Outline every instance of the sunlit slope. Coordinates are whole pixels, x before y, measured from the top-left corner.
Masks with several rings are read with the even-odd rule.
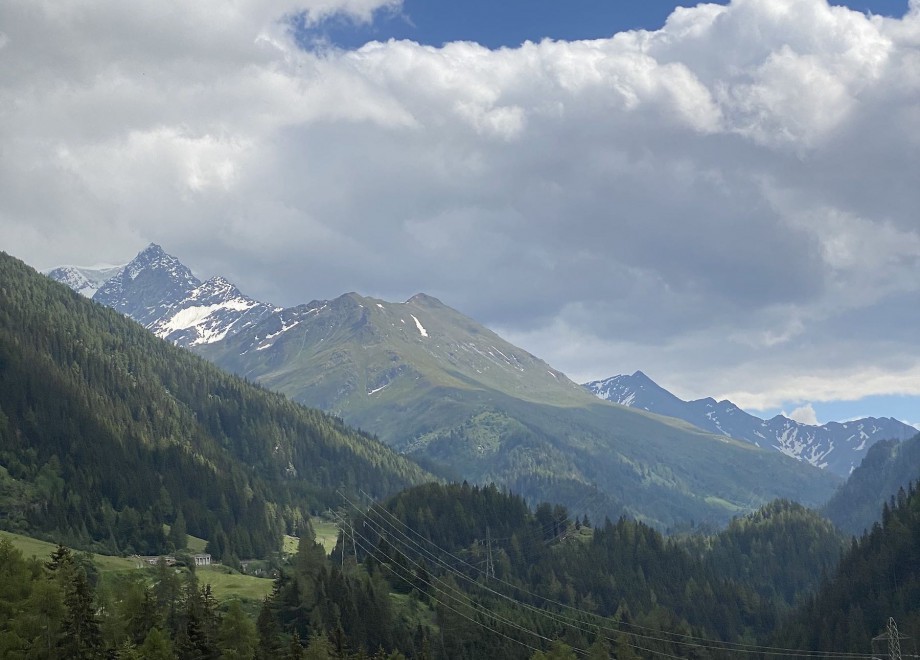
[[[549,365],[434,298],[420,294],[401,304],[348,294],[337,299],[287,309],[250,331],[200,349],[201,353],[218,364],[309,405],[331,411],[422,462],[454,477],[504,484],[533,499],[560,501],[602,515],[629,513],[663,526],[703,520],[721,521],[780,496],[815,505],[829,497],[836,479],[793,461],[726,438],[705,433],[686,423],[601,401]]]
[[[491,331],[432,297],[420,294],[403,303],[389,303],[351,293],[332,301],[316,302],[285,310],[254,330],[211,347],[201,348],[201,353],[299,399],[317,401],[327,410],[343,412],[377,404],[404,400],[407,393],[423,387],[446,387],[461,390],[497,390],[523,400],[558,405],[587,405],[593,399],[576,384],[538,358],[510,344]]]
[[[223,372],[213,365],[154,336],[121,314],[85,299],[0,252],[0,526],[81,546],[113,552],[156,554],[167,548],[162,526],[183,515],[188,532],[215,542],[214,556],[226,551],[243,558],[266,556],[280,546],[282,532],[295,531],[305,517],[340,501],[337,491],[366,491],[377,497],[432,478],[419,467],[373,439],[349,429],[341,421]]]

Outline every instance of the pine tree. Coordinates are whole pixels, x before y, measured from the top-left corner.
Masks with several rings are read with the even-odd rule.
[[[271,607],[271,602],[267,597],[263,602],[256,624],[258,636],[257,658],[261,660],[276,660],[281,648],[280,635],[280,629]]]
[[[251,660],[254,656],[258,640],[255,623],[244,613],[239,600],[231,600],[226,611],[221,620],[218,633],[218,647],[221,651],[222,657],[228,660]]]
[[[152,628],[146,637],[144,641],[138,648],[140,657],[146,660],[173,660],[176,656],[173,649],[173,645],[168,636],[160,628]]]
[[[304,655],[305,660],[331,660],[337,657],[334,653],[333,646],[326,635],[321,632],[317,632],[310,638],[310,642]]]
[[[187,535],[185,517],[180,507],[174,521],[170,528],[167,540],[170,546],[177,552],[185,550],[187,546]]]
[[[65,612],[62,628],[62,635],[59,647],[65,657],[79,660],[97,658],[102,656],[102,640],[100,626],[95,614],[94,595],[83,568],[75,568],[67,579],[64,598]]]
[[[615,657],[619,660],[639,660],[640,656],[635,651],[632,643],[628,634],[624,632],[620,632],[616,637],[615,648]]]

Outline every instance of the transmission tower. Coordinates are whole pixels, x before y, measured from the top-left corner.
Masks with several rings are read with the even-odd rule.
[[[876,643],[882,644],[887,642],[888,660],[902,660],[902,654],[900,642],[901,639],[906,639],[907,637],[899,634],[896,623],[893,617],[890,617],[887,624],[886,632],[874,638],[873,639],[873,656],[874,660],[878,659],[879,655],[875,651],[875,647]]]

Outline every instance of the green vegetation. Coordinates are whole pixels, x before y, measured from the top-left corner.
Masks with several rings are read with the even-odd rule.
[[[189,535],[187,537],[187,548],[190,553],[206,553],[207,543],[205,539]]]
[[[195,349],[216,363],[302,402],[339,414],[349,423],[367,430],[446,479],[501,484],[524,496],[532,505],[545,500],[560,503],[598,519],[628,514],[664,530],[692,521],[720,524],[778,497],[814,506],[826,501],[839,480],[832,475],[749,444],[707,434],[685,423],[601,401],[537,358],[507,342],[493,332],[430,297],[419,295],[400,305],[350,294],[290,310],[289,329],[280,333],[276,319],[229,339]]]
[[[227,567],[216,565],[204,567],[198,567],[196,572],[201,582],[210,584],[218,601],[223,601],[235,598],[246,600],[260,600],[271,592],[272,580],[244,575]],[[86,557],[102,575],[103,582],[110,573],[115,576],[134,575],[148,573],[151,569],[139,568],[135,559],[128,557],[118,557],[95,553],[86,553]],[[23,535],[0,531],[0,539],[6,540],[26,558],[34,557],[43,562],[48,560],[59,547],[55,544]]]
[[[336,489],[355,493],[360,487],[378,497],[429,478],[421,469],[368,436],[349,430],[340,420],[296,404],[222,372],[196,356],[158,340],[131,321],[85,299],[6,255],[0,255],[0,522],[7,529],[60,540],[77,547],[117,554],[156,554],[172,550],[182,534],[168,540],[162,525],[184,520],[187,534],[209,539],[207,550],[217,559],[264,557],[280,548],[282,534],[298,529],[312,512],[325,509],[337,500]]]
[[[296,550],[298,543],[298,537],[292,536],[287,534],[283,536],[282,547],[282,554],[287,555],[293,554]]]
[[[364,512],[355,508],[339,523],[343,534],[330,558],[307,526],[297,548],[274,581],[246,578],[220,566],[191,572],[160,565],[149,569],[101,570],[94,559],[56,547],[46,561],[26,559],[5,535],[0,536],[0,655],[4,657],[76,657],[393,658],[609,658],[734,658],[742,647],[747,657],[768,657],[749,652],[752,645],[862,653],[890,614],[908,634],[920,633],[920,576],[916,573],[920,496],[913,489],[899,494],[872,533],[853,545],[836,570],[833,557],[843,543],[826,521],[796,504],[777,501],[715,535],[668,539],[646,525],[624,519],[594,525],[586,518],[572,520],[564,506],[542,504],[531,512],[522,498],[488,487],[431,484],[410,489]],[[15,536],[16,544],[46,553],[49,545]],[[837,571],[834,579],[819,586],[816,576]]]
[[[666,537],[648,523],[593,515],[595,510],[638,513],[657,526],[703,514],[704,523],[745,509],[744,499],[770,479],[772,491],[794,491],[814,471],[778,469],[780,458],[646,415],[621,416],[619,409],[604,404],[548,406],[524,384],[519,397],[487,391],[468,381],[415,399],[401,414],[432,424],[442,412],[451,424],[416,429],[405,446],[430,460],[513,482],[516,496],[496,487],[430,483],[398,490],[426,479],[426,473],[366,435],[348,430],[341,421],[252,386],[156,339],[123,318],[80,298],[7,257],[0,257],[0,524],[13,531],[0,533],[0,657],[21,658],[385,658],[521,658],[618,657],[728,658],[725,643],[861,652],[892,615],[907,635],[920,635],[920,494],[907,484],[885,503],[880,521],[840,557],[846,544],[827,521],[792,501],[773,501],[716,534]],[[884,445],[868,457],[836,502],[872,499],[918,464],[916,439],[900,446]],[[170,549],[208,550],[226,565],[194,568],[180,565],[138,568],[132,558],[67,550],[42,538],[115,554],[158,554]],[[243,575],[228,567],[259,554],[257,566],[274,580]],[[563,504],[528,504],[538,493],[562,494]],[[692,472],[703,464],[720,465],[730,471],[720,477]],[[380,503],[363,510],[364,491]],[[432,340],[440,330],[425,316]],[[415,311],[435,304],[424,298]]]
[[[830,580],[826,581],[792,621],[785,626],[775,638],[778,643],[811,650],[829,650],[865,653],[869,651],[868,640],[885,632],[888,617],[894,617],[901,633],[907,637],[902,643],[905,657],[914,653],[915,645],[920,638],[920,493],[913,484],[897,492],[883,507],[881,521],[874,524],[869,532],[854,540]],[[887,646],[878,653],[887,657]]]
[[[315,541],[321,545],[327,553],[331,553],[335,547],[339,536],[339,528],[336,524],[320,518],[314,518],[312,521],[313,528],[315,535]]]
[[[764,601],[773,603],[784,612],[802,603],[801,599],[817,589],[823,577],[833,571],[847,546],[845,537],[830,522],[815,512],[795,503],[780,500],[772,502],[752,514],[734,519],[726,529],[710,537],[697,536],[688,540],[686,546],[700,556],[711,571],[754,590]],[[701,541],[705,547],[697,546]]]
[[[604,649],[618,649],[616,657],[731,657],[718,654],[721,641],[746,642],[767,637],[793,602],[806,600],[822,571],[831,568],[842,542],[825,521],[795,504],[776,502],[714,537],[669,541],[646,525],[625,520],[606,522],[593,529],[587,519],[571,521],[564,507],[542,504],[532,513],[522,499],[489,487],[432,484],[411,489],[343,523],[343,540],[327,563],[320,547],[303,540],[291,571],[282,574],[260,617],[275,646],[284,649],[292,638],[307,640],[321,634],[335,647],[338,639],[353,654],[379,646],[415,657],[476,658],[580,657],[590,652],[605,658]],[[714,641],[712,654],[701,653],[699,642],[685,639]],[[383,590],[391,592],[388,602],[378,598]],[[768,581],[759,566],[773,571]]]
[[[13,547],[21,551],[26,558],[34,557],[43,561],[48,560],[59,546],[55,544],[23,535],[0,531],[0,538],[9,541]],[[88,553],[89,558],[100,572],[113,572],[131,570],[136,570],[137,566],[134,559],[94,553]]]
[[[870,448],[862,462],[823,508],[822,512],[842,530],[857,536],[869,530],[878,519],[879,513],[891,494],[907,488],[910,483],[920,480],[920,434],[911,439],[899,442],[893,440],[878,442]]]
[[[213,565],[196,568],[196,574],[200,583],[210,585],[217,600],[222,601],[234,599],[257,601],[263,599],[271,593],[273,583],[271,579],[256,577],[242,574],[224,566]]]
[[[0,538],[0,563],[3,579],[0,586],[0,658],[80,658],[229,657],[252,658],[257,639],[254,623],[242,610],[239,600],[230,600],[222,612],[210,585],[200,586],[194,572],[180,573],[162,563],[155,568],[121,571],[101,581],[94,563],[62,546],[57,547],[46,562],[27,558],[5,536]]]

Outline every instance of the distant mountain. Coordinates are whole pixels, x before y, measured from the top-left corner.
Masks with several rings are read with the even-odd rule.
[[[215,277],[203,283],[183,264],[156,244],[151,244],[126,265],[106,270],[71,267],[58,268],[48,272],[48,276],[95,300],[134,319],[156,335],[181,346],[188,347],[220,340],[255,324],[277,311],[275,307],[244,295],[224,278]]]
[[[883,506],[896,496],[899,491],[908,489],[911,484],[920,484],[920,434],[903,442],[881,441],[871,447],[862,462],[823,508],[823,513],[842,530],[854,535],[860,535],[881,519]]]
[[[333,300],[318,301],[278,312],[259,325],[196,350],[219,365],[303,402],[335,413],[352,424],[372,432],[398,450],[441,472],[481,483],[497,482],[535,501],[545,499],[599,515],[629,514],[663,527],[693,519],[722,522],[778,496],[818,502],[836,480],[817,471],[793,469],[797,463],[749,445],[703,433],[679,421],[600,402],[551,366],[429,295],[419,294],[400,304],[349,293]]]
[[[211,540],[215,556],[229,551],[241,557],[262,556],[279,549],[282,531],[295,532],[309,514],[340,503],[339,490],[359,496],[362,489],[377,498],[433,477],[367,435],[349,429],[337,419],[224,373],[199,357],[161,341],[121,315],[83,299],[0,252],[0,455],[0,526],[17,531],[51,534],[58,541],[120,552],[164,553],[163,525],[182,513],[190,533]]]
[[[225,297],[213,304],[187,268],[153,244],[99,290],[94,299],[122,310],[158,334],[189,347],[220,366],[288,395],[296,401],[326,410],[378,436],[384,442],[446,476],[508,487],[532,501],[551,500],[600,518],[629,514],[662,527],[694,521],[723,522],[779,496],[815,505],[827,500],[836,482],[835,478],[754,446],[705,433],[680,421],[601,402],[549,365],[429,295],[419,294],[400,304],[352,294],[285,309],[237,305],[255,317],[229,324]],[[216,303],[220,322],[212,326],[196,323]],[[237,291],[226,283],[222,290]]]
[[[94,295],[93,299],[132,318],[146,327],[165,316],[171,308],[185,298],[189,292],[199,286],[200,282],[187,267],[174,257],[164,252],[160,246],[151,243],[112,278],[103,283]]]
[[[584,387],[602,399],[659,414],[682,419],[702,429],[752,443],[761,447],[770,447],[790,456],[845,477],[857,466],[874,443],[887,439],[903,440],[914,436],[918,429],[892,418],[866,418],[843,423],[832,422],[819,426],[803,424],[781,415],[765,420],[749,414],[727,400],[719,401],[709,398],[690,401],[682,400],[658,385],[640,370],[630,376],[622,375],[585,384]]]
[[[92,298],[100,287],[106,282],[119,274],[125,266],[106,266],[92,267],[62,266],[45,273],[54,280],[64,284],[88,298]]]
[[[214,277],[188,291],[184,298],[172,304],[163,315],[151,322],[147,327],[156,335],[179,345],[188,347],[215,342],[255,325],[279,310],[270,305],[259,302],[242,294],[237,288],[222,277]]]
[[[493,332],[432,297],[419,293],[403,303],[393,303],[349,293],[333,300],[319,301],[283,310],[251,330],[201,351],[205,356],[226,356],[216,361],[235,371],[247,371],[269,387],[283,390],[296,399],[314,401],[316,405],[340,415],[378,406],[377,402],[399,403],[419,387],[420,380],[433,387],[448,387],[460,391],[490,389],[527,401],[560,405],[580,405],[586,403],[585,391],[562,374],[531,354],[508,343]],[[376,432],[388,435],[388,430],[375,428]]]

